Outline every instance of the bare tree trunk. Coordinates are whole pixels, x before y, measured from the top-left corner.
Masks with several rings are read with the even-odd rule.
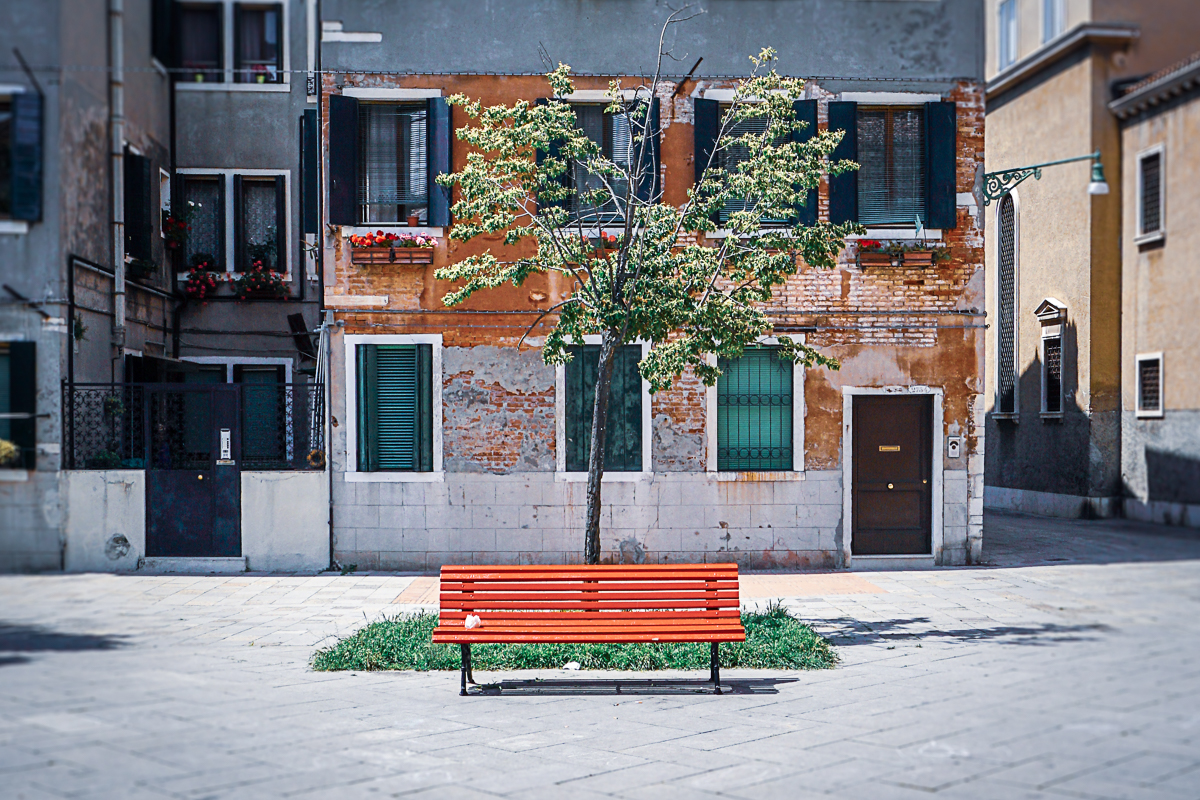
[[[596,380],[588,467],[587,506],[587,518],[585,538],[585,564],[598,564],[600,557],[600,531],[601,489],[606,447],[606,425],[615,355],[617,350],[617,337],[610,331],[605,331],[602,336]]]

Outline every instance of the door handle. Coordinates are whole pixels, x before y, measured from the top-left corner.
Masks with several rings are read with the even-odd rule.
[[[198,475],[197,478],[199,480],[203,480],[204,478],[204,476],[202,475]],[[889,487],[890,489],[890,484]]]
[[[888,482],[887,487],[890,490],[894,489],[893,488],[893,484]]]

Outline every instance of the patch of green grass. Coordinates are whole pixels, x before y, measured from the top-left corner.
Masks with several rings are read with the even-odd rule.
[[[472,646],[472,668],[479,671],[537,669],[559,669],[571,660],[590,670],[705,670],[709,667],[710,647],[708,643],[635,643],[631,644],[481,644]],[[321,671],[344,670],[459,670],[461,649],[456,645],[431,643],[431,634],[439,619],[435,613],[428,612],[404,615],[370,624],[313,655],[312,668]],[[741,618],[747,634],[745,642],[723,643],[719,650],[721,667],[800,670],[833,668],[838,658],[827,641],[787,612],[782,606],[775,605],[762,612],[743,612]]]

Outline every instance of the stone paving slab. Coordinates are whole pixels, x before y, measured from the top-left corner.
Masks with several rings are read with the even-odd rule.
[[[729,694],[629,693],[510,694],[459,699],[456,673],[314,673],[307,666],[314,649],[381,617],[436,606],[436,580],[425,577],[371,574],[301,576],[61,575],[0,577],[0,797],[6,798],[535,798],[871,798],[1161,798],[1200,798],[1200,539],[1188,532],[1122,521],[1083,522],[988,514],[984,567],[903,572],[744,575],[741,589],[747,607],[779,600],[831,638],[842,660],[835,670],[796,673],[724,670]],[[564,677],[553,670],[504,677]]]

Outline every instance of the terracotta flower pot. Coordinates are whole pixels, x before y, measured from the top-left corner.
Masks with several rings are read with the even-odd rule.
[[[364,248],[352,248],[351,253],[351,261],[355,264],[432,264],[434,248],[425,247],[387,247],[377,246]]]

